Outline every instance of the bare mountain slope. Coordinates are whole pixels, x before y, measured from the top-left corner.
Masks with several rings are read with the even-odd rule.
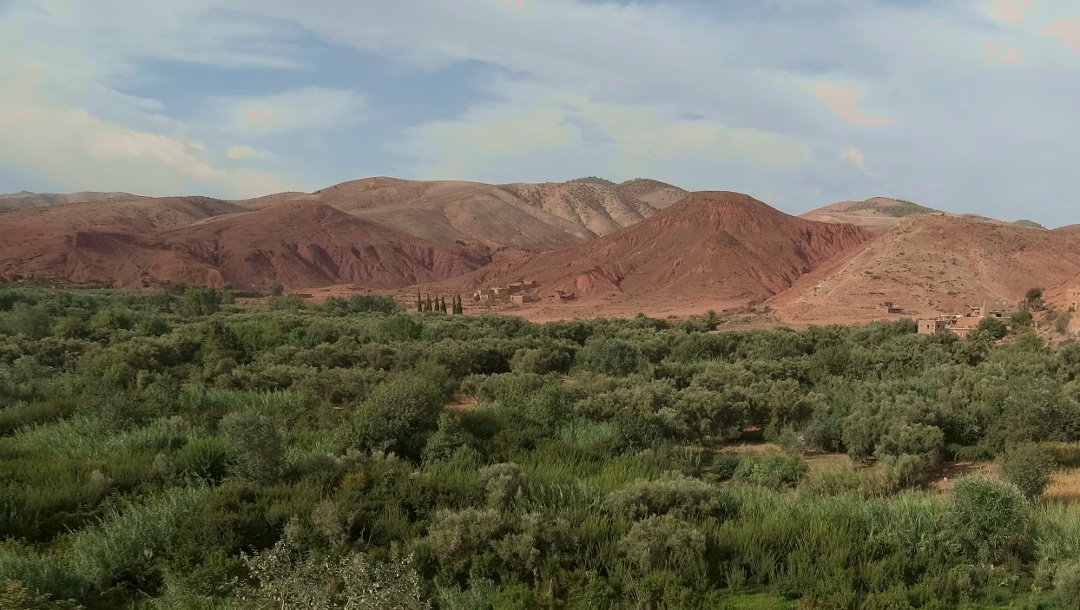
[[[656,208],[645,202],[621,191],[617,188],[597,183],[577,182],[579,183],[507,184],[500,187],[525,203],[583,227],[597,235],[606,235],[640,221],[656,213]]]
[[[961,313],[966,305],[988,298],[1019,301],[1031,287],[1051,288],[1080,273],[1080,237],[1016,226],[988,219],[942,214],[929,214],[907,217],[895,228],[828,267],[823,267],[801,279],[790,289],[769,301],[790,320],[861,321],[880,317],[879,303],[892,300],[909,314]]]
[[[121,286],[161,282],[189,282],[219,286],[227,284],[245,288],[264,288],[279,282],[289,290],[350,283],[376,288],[398,288],[421,282],[429,282],[468,273],[490,262],[486,251],[435,244],[355,218],[328,206],[309,202],[288,202],[258,211],[227,216],[185,226],[143,234],[108,231],[73,231],[58,227],[28,227],[23,232],[0,232],[0,276],[14,273],[47,275],[79,282],[113,282]]]
[[[862,201],[843,201],[804,213],[800,217],[821,222],[847,223],[861,226],[875,233],[882,233],[896,226],[907,216],[920,214],[933,213],[938,211],[911,202],[884,197],[877,197]]]
[[[539,281],[544,291],[562,290],[586,297],[617,293],[648,301],[703,301],[732,304],[761,300],[786,289],[799,277],[840,252],[872,239],[869,233],[855,226],[812,222],[784,214],[747,195],[729,192],[694,192],[671,207],[638,224],[580,246],[536,256],[526,262],[511,261],[483,270],[476,278],[483,282],[505,282],[519,279]]]
[[[0,195],[0,210],[5,209],[29,207],[30,208],[51,206],[56,205],[136,198],[136,195],[118,192],[112,193],[82,192],[67,194],[45,193],[35,193],[25,191],[17,193]]]
[[[158,198],[134,197],[123,199],[114,199],[89,202],[53,205],[47,207],[0,210],[0,231],[11,230],[30,225],[55,227],[73,230],[91,230],[106,229],[123,232],[142,232],[156,229],[181,226],[219,215],[247,212],[246,208],[236,203],[203,197],[180,197]]]
[[[617,186],[617,190],[647,203],[657,209],[665,209],[680,200],[688,194],[687,190],[659,181],[639,178],[623,182]]]

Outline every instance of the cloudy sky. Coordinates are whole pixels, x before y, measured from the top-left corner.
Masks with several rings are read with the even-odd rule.
[[[1073,184],[1080,134],[1080,4],[1056,0],[480,0],[0,0],[0,192],[89,190],[246,197],[284,190],[309,190],[370,175],[493,182],[556,181],[593,174],[615,180],[649,176],[688,188],[744,191],[793,214],[839,200],[889,195],[948,210],[976,212],[1008,219],[1029,218],[1051,225],[1080,222],[1080,202]]]

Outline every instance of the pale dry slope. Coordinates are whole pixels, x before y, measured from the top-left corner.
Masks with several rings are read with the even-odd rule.
[[[638,178],[626,181],[620,184],[616,188],[619,192],[629,195],[647,203],[658,210],[665,209],[685,197],[689,192],[676,186],[655,180]]]
[[[639,222],[655,213],[657,209],[641,200],[610,186],[593,183],[548,183],[538,184],[517,183],[504,185],[500,187],[525,203],[585,228],[595,235],[602,236]]]
[[[6,209],[27,207],[31,208],[76,203],[82,203],[134,198],[139,197],[128,193],[115,192],[111,193],[87,192],[82,192],[66,194],[48,193],[35,193],[25,191],[17,193],[0,195],[0,209]]]
[[[768,301],[787,321],[860,322],[885,317],[878,306],[882,301],[893,301],[911,316],[931,316],[939,313],[961,313],[965,306],[987,298],[1014,301],[1021,299],[1029,288],[1056,286],[1080,273],[1080,237],[1017,226],[987,219],[943,214],[928,214],[908,217],[886,234],[802,278],[791,288]]]
[[[822,222],[855,224],[875,233],[883,233],[898,225],[908,215],[938,212],[931,209],[908,202],[885,197],[875,197],[864,201],[843,201],[825,206],[800,215],[801,218]]]
[[[663,183],[642,180],[628,189],[591,182],[487,184],[463,181],[410,181],[387,177],[373,177],[339,184],[308,194],[288,193],[239,202],[246,207],[259,208],[287,201],[316,201],[393,229],[402,230],[421,238],[448,243],[482,244],[494,250],[507,248],[532,252],[563,248],[628,226],[652,215],[657,208],[638,196],[664,204],[682,190]]]
[[[236,203],[211,198],[191,196],[185,197],[152,198],[140,197],[54,205],[44,207],[0,210],[0,232],[16,231],[25,226],[51,227],[76,231],[106,230],[116,232],[144,232],[157,229],[181,226],[216,216],[247,212],[246,208]]]

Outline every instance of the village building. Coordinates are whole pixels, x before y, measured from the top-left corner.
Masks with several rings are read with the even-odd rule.
[[[884,301],[886,302],[881,303],[881,307],[884,312],[890,314],[898,314],[902,313],[902,309],[893,302],[889,301]]]
[[[529,303],[535,302],[536,300],[533,296],[526,294],[515,294],[510,297],[511,303],[517,305],[523,305]]]
[[[964,338],[971,332],[976,329],[983,318],[969,317],[961,317],[956,319],[954,323],[948,329],[962,338]]]
[[[918,334],[922,334],[931,335],[946,332],[948,329],[948,321],[945,319],[939,318],[937,319],[928,319],[920,320],[918,324]]]

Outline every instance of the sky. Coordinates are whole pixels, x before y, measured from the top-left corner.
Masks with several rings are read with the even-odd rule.
[[[748,193],[786,212],[798,213],[836,201],[890,196],[945,210],[1059,225],[1080,222],[1074,177],[1080,131],[1080,5],[1056,0],[608,0],[0,0],[0,192],[122,191],[148,195],[198,194],[239,199],[288,190],[311,191],[343,181],[382,174],[410,179],[459,179],[494,183],[559,181],[593,175],[618,181],[647,176],[693,190],[730,190]]]

